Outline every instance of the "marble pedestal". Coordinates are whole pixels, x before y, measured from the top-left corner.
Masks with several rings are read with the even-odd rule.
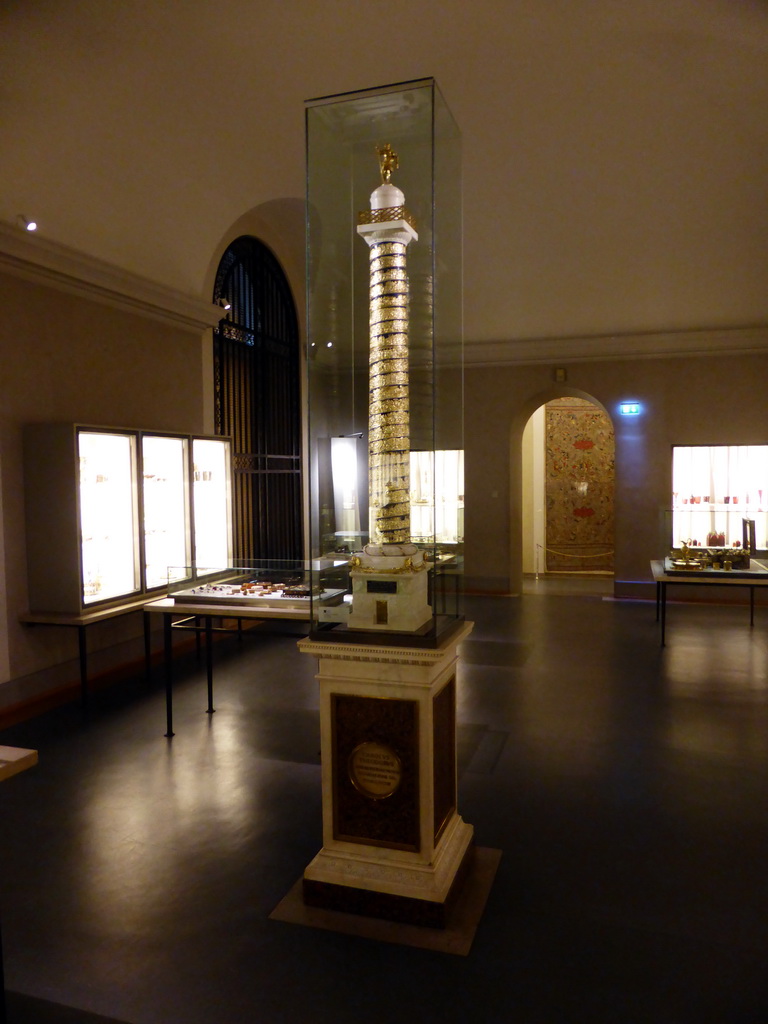
[[[458,814],[456,770],[456,687],[457,647],[471,631],[472,623],[464,623],[437,649],[375,646],[329,640],[301,640],[299,650],[318,657],[321,711],[323,847],[304,872],[303,893],[306,905],[433,927],[445,927],[448,913],[471,862],[474,830]]]

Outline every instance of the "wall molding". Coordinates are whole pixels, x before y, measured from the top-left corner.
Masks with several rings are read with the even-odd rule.
[[[108,263],[0,221],[0,269],[23,279],[87,298],[110,307],[190,330],[199,334],[218,323],[222,312],[211,303],[161,285]]]
[[[487,367],[516,365],[528,365],[633,359],[650,359],[703,356],[718,354],[736,355],[768,353],[768,324],[758,325],[686,329],[654,332],[628,332],[555,338],[539,338],[484,342],[469,342],[464,345],[465,364],[470,367]]]
[[[200,333],[217,325],[221,317],[218,307],[196,296],[177,291],[41,236],[31,234],[8,222],[0,221],[0,269],[18,277],[90,299],[108,306]],[[683,329],[667,331],[633,331],[602,334],[464,342],[464,362],[467,367],[496,367],[513,365],[570,364],[579,362],[768,353],[768,324],[762,324]],[[456,346],[456,366],[459,362],[459,346]]]

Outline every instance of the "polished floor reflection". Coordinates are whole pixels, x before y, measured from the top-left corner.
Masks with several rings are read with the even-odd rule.
[[[39,748],[40,766],[4,784],[0,793],[0,896],[8,989],[27,996],[132,1024],[384,1024],[395,1020],[545,1024],[767,1024],[768,1009],[768,607],[758,607],[753,630],[745,608],[670,604],[666,649],[661,649],[653,604],[607,600],[609,581],[530,581],[522,598],[471,598],[466,609],[476,628],[464,646],[459,681],[460,811],[475,827],[478,844],[503,851],[494,886],[469,957],[457,957],[287,925],[267,918],[319,848],[321,832],[318,707],[313,661],[296,651],[296,634],[226,641],[216,649],[215,715],[206,715],[204,672],[191,657],[181,664],[174,711],[175,737],[167,742],[161,679],[97,693],[88,720],[72,705],[0,733],[0,743]]]

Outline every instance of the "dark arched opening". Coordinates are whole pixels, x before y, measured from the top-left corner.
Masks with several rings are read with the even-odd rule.
[[[230,307],[214,332],[214,392],[216,433],[231,437],[233,446],[235,558],[248,563],[268,559],[298,559],[302,558],[301,441],[299,334],[295,304],[285,274],[272,252],[255,237],[241,236],[228,247],[220,262],[215,281],[213,302],[227,301]]]

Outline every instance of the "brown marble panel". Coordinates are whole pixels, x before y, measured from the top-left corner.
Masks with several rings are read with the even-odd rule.
[[[413,851],[420,849],[418,765],[418,706],[417,701],[360,696],[332,694],[334,839]],[[383,797],[370,796],[356,784],[351,769],[353,754],[364,744],[378,744],[392,752],[400,765],[400,780],[394,791]]]

